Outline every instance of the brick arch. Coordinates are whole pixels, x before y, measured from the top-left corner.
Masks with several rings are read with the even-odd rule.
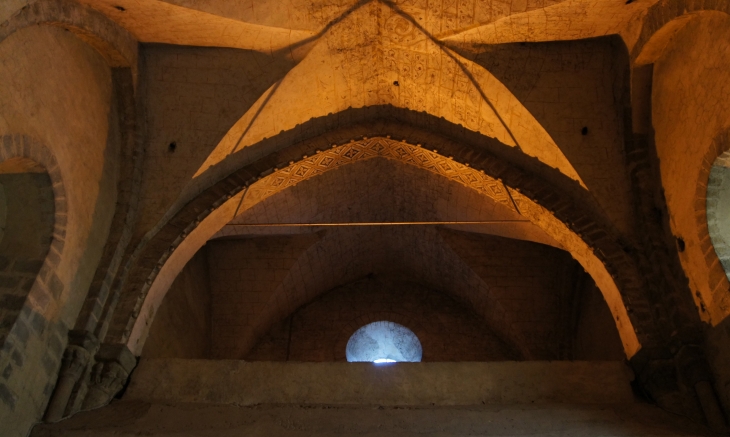
[[[58,298],[63,290],[63,285],[55,273],[59,263],[64,249],[67,219],[67,199],[60,168],[55,158],[48,148],[35,139],[22,135],[5,135],[0,138],[0,164],[23,157],[40,165],[50,178],[54,199],[54,222],[52,238],[49,246],[49,250],[29,295],[26,305],[30,305],[30,309],[43,313],[47,310],[52,300]]]
[[[698,174],[694,208],[697,234],[709,273],[708,279],[711,292],[714,302],[721,302],[728,299],[728,294],[730,290],[730,281],[728,277],[729,268],[725,268],[719,254],[727,256],[730,251],[730,236],[723,238],[717,224],[720,219],[718,215],[718,204],[723,188],[720,180],[712,178],[713,169],[730,166],[730,128],[716,136],[706,153]]]
[[[21,8],[8,20],[0,24],[0,42],[18,30],[35,25],[48,25],[63,28],[73,33],[97,51],[107,62],[113,68],[130,68],[136,71],[137,61],[137,42],[128,32],[95,10],[70,0],[37,0]]]
[[[659,58],[670,41],[690,20],[706,14],[719,13],[730,14],[730,2],[722,1],[709,2],[704,0],[665,0],[656,3],[648,9],[643,21],[643,25],[638,39],[631,51],[631,58],[637,65],[651,64]]]
[[[312,142],[301,143],[269,158],[292,162],[278,169],[270,168],[271,160],[261,160],[234,173],[205,192],[179,212],[148,246],[142,257],[150,262],[135,272],[127,287],[142,291],[134,297],[128,295],[126,308],[116,314],[110,332],[115,340],[126,344],[136,353],[140,352],[157,307],[172,281],[190,257],[213,235],[235,215],[244,193],[248,202],[269,195],[274,188],[263,188],[284,175],[295,177],[298,168],[335,153],[342,160],[357,160],[359,155],[348,152],[353,145],[366,143],[377,148],[375,142],[396,144],[385,148],[394,152],[389,157],[414,165],[420,165],[413,153],[425,154],[431,157],[430,163],[447,164],[452,170],[452,176],[474,180],[475,187],[481,183],[484,194],[503,183],[508,187],[517,206],[523,214],[566,247],[601,286],[623,339],[627,356],[631,357],[643,346],[657,341],[651,306],[644,295],[642,278],[616,232],[591,201],[589,193],[564,192],[533,172],[524,171],[480,149],[442,139],[439,143],[441,152],[427,151],[417,146],[384,138],[377,138],[344,144],[319,153],[312,149]],[[310,150],[304,157],[294,161],[296,154]],[[294,182],[281,181],[280,187]],[[405,127],[406,132],[415,136],[413,131]],[[408,151],[401,155],[396,148]]]
[[[18,259],[10,260],[2,267],[3,287],[14,284],[18,291],[22,291],[23,303],[13,318],[7,332],[3,332],[0,342],[13,345],[10,349],[22,347],[25,342],[10,340],[14,338],[22,339],[28,335],[27,328],[18,326],[18,316],[23,315],[28,323],[38,327],[42,320],[47,321],[54,317],[57,309],[55,303],[64,291],[64,285],[57,276],[56,271],[64,249],[67,218],[67,201],[61,173],[55,158],[49,150],[39,142],[29,137],[21,135],[5,135],[0,138],[0,168],[4,172],[31,172],[47,174],[50,180],[50,186],[42,189],[51,189],[53,197],[53,211],[43,212],[52,215],[51,237],[43,249],[45,256],[41,263],[34,260],[22,260],[22,265],[18,265]]]

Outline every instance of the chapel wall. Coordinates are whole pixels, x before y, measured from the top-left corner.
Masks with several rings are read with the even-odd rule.
[[[71,33],[59,28],[47,26],[33,26],[16,31],[0,43],[0,137],[4,138],[4,146],[25,153],[36,154],[56,163],[53,173],[61,176],[54,183],[54,195],[64,197],[63,211],[56,210],[56,239],[62,238],[64,245],[52,248],[57,257],[53,271],[44,273],[53,299],[45,305],[24,310],[0,353],[0,421],[5,436],[25,435],[30,425],[40,419],[55,383],[67,337],[67,329],[73,324],[88,289],[107,237],[116,202],[117,172],[119,149],[111,70],[98,53]]]
[[[730,40],[730,17],[717,14],[693,20],[673,39],[663,55],[655,64],[652,94],[652,121],[663,186],[670,214],[670,222],[673,232],[685,241],[685,250],[679,254],[698,304],[704,303],[705,310],[701,309],[702,318],[716,325],[730,313],[730,293],[715,288],[723,281],[721,271],[712,271],[708,265],[714,255],[712,246],[700,241],[698,228],[707,224],[697,221],[697,184],[706,185],[706,181],[700,181],[703,167],[713,164],[704,162],[708,151],[713,145],[715,138],[730,125],[730,104],[725,97],[730,91],[730,84],[724,76],[730,65],[730,53],[716,49],[717,40]],[[704,208],[703,198],[698,206]]]
[[[501,81],[524,105],[549,134],[576,170],[588,189],[620,230],[628,234],[634,233],[634,216],[630,201],[631,189],[625,163],[623,144],[623,105],[621,94],[626,89],[625,80],[628,63],[625,46],[617,36],[573,41],[552,41],[548,43],[523,43],[501,44],[486,48],[474,60]]]
[[[161,44],[140,44],[141,67],[140,82],[144,84],[145,93],[140,96],[144,112],[144,122],[146,126],[144,176],[142,203],[137,231],[137,239],[158,224],[168,210],[181,206],[180,195],[187,194],[185,189],[194,177],[206,158],[240,117],[278,80],[286,74],[293,64],[289,59],[255,51],[227,48],[178,46]]]
[[[717,391],[728,412],[730,404],[730,340],[727,317],[730,313],[730,295],[724,273],[707,232],[706,199],[707,176],[719,149],[727,149],[729,145],[716,144],[730,125],[730,102],[726,97],[730,91],[727,73],[730,69],[730,52],[718,49],[718,41],[730,41],[730,17],[722,14],[709,14],[692,19],[672,40],[654,66],[652,97],[652,121],[663,186],[670,215],[670,224],[676,237],[684,239],[685,247],[679,254],[701,317],[713,327],[708,327],[707,352],[715,374]]]

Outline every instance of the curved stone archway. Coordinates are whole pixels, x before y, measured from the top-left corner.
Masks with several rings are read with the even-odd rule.
[[[632,267],[619,248],[610,256],[616,260],[610,271],[597,253],[605,256],[612,251],[608,246],[615,243],[606,230],[600,230],[599,225],[582,213],[571,226],[582,228],[593,240],[591,246],[552,213],[526,195],[512,189],[505,190],[505,185],[482,169],[476,169],[465,163],[460,163],[435,151],[385,138],[373,138],[330,148],[276,170],[271,170],[242,190],[234,186],[228,193],[218,189],[220,196],[209,211],[205,211],[174,239],[172,244],[148,276],[134,316],[129,322],[123,340],[133,352],[140,353],[155,312],[171,283],[185,264],[202,245],[239,212],[296,183],[350,163],[374,157],[382,157],[421,167],[442,177],[453,179],[500,203],[510,204],[510,193],[515,201],[512,206],[560,243],[592,276],[602,291],[616,322],[627,356],[631,357],[642,347],[628,313],[614,276],[625,275]],[[534,194],[541,193],[555,203],[545,202],[558,213],[570,211],[574,206],[549,191],[549,187],[543,184],[518,179],[516,185],[527,193]],[[622,285],[631,292],[631,286],[638,288],[628,298],[640,310],[640,281],[637,274],[633,279],[624,279]],[[511,181],[505,178],[504,183],[508,187]]]
[[[694,207],[697,235],[709,274],[708,278],[713,304],[718,306],[721,316],[730,312],[729,304],[730,276],[730,230],[726,225],[728,209],[730,202],[730,136],[730,129],[717,136],[705,156],[704,162],[712,164],[701,167],[698,177],[696,199]],[[713,320],[713,324],[717,324],[721,320]]]
[[[0,382],[5,388],[13,372],[23,365],[23,360],[32,344],[45,336],[59,332],[57,325],[67,289],[64,283],[59,277],[58,270],[64,250],[67,224],[67,199],[59,165],[49,149],[34,139],[21,135],[0,135],[0,184],[8,194],[5,231],[11,234],[0,240],[0,299],[2,303],[0,314],[3,326],[0,330],[0,365],[7,370],[0,377]]]
[[[449,50],[414,17],[392,2],[360,2],[353,12],[343,14],[326,29],[305,58],[278,82],[270,87],[230,129],[196,172],[193,179],[203,176],[208,171],[243,150],[283,131],[292,129],[312,119],[342,112],[346,109],[383,105],[427,113],[488,137],[557,169],[578,183],[584,185],[580,176],[551,136],[512,92],[485,68]],[[403,41],[397,30],[381,23],[395,20],[409,29],[409,41]],[[323,76],[319,70],[322,63],[342,66]],[[353,81],[355,77],[364,78],[365,88]],[[347,28],[359,28],[360,32],[348,34]],[[380,50],[372,52],[372,45],[382,46]]]
[[[46,147],[29,137],[18,135],[7,135],[0,138],[2,145],[0,149],[0,174],[11,174],[21,172],[41,172],[48,175],[53,197],[53,225],[49,234],[48,251],[42,264],[37,271],[38,275],[29,292],[26,304],[31,310],[43,313],[50,309],[52,301],[59,298],[64,289],[63,285],[56,275],[55,270],[60,260],[64,248],[67,217],[67,200],[60,169],[54,157]]]
[[[730,158],[730,152],[725,152],[716,159],[710,171],[707,187],[707,223],[709,235],[711,239],[716,253],[720,261],[724,268],[726,275],[730,275]]]
[[[643,129],[652,129],[652,140],[658,159],[657,167],[669,218],[667,226],[671,246],[677,247],[678,260],[683,268],[681,281],[688,281],[687,292],[696,306],[688,309],[714,327],[730,314],[730,286],[708,230],[708,183],[714,160],[727,149],[725,117],[728,110],[717,89],[705,85],[703,72],[722,71],[728,60],[723,51],[701,50],[700,45],[712,47],[717,39],[727,35],[703,36],[702,28],[725,29],[730,16],[730,6],[725,2],[711,3],[688,0],[679,0],[670,2],[659,2],[650,8],[639,39],[632,52],[637,76],[646,75],[649,86],[645,89],[643,98],[647,109]],[[693,123],[682,121],[688,112],[702,106],[714,108],[710,116],[703,117],[703,123]]]
[[[721,1],[715,2],[708,2],[701,0],[671,0],[658,2],[649,8],[644,19],[640,34],[631,51],[631,57],[634,63],[638,65],[650,64],[656,61],[661,55],[674,36],[691,20],[706,14],[721,13],[730,15],[730,3]]]
[[[127,31],[91,8],[83,6],[75,2],[66,0],[38,0],[27,5],[5,22],[0,24],[0,42],[20,29],[34,25],[47,25],[60,27],[71,32],[98,52],[107,62],[110,67],[117,68],[124,67],[137,71],[137,42]]]

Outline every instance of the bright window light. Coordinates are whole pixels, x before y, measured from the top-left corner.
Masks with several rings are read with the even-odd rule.
[[[368,362],[378,364],[401,362],[421,362],[423,351],[420,342],[415,334],[409,329],[399,324],[388,321],[378,321],[366,325],[357,330],[350,338],[346,347],[346,357],[348,362]]]

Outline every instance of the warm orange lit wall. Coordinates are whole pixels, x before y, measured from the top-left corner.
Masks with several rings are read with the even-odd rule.
[[[55,382],[68,326],[72,325],[91,281],[107,237],[116,202],[117,162],[118,150],[115,114],[110,112],[112,97],[111,71],[102,57],[71,33],[55,27],[33,26],[12,34],[0,44],[0,135],[21,134],[33,138],[51,151],[58,162],[67,198],[68,210],[64,249],[56,271],[63,288],[62,295],[42,313],[48,324],[37,333],[32,327],[25,343],[12,345],[18,353],[9,372],[10,357],[0,353],[0,365],[11,375],[0,386],[3,395],[0,404],[0,419],[4,435],[24,435],[30,423],[39,419]]]
[[[702,211],[704,200],[697,195],[699,186],[701,195],[708,172],[701,171],[704,165],[708,170],[714,159],[714,140],[730,126],[730,102],[726,97],[730,92],[730,83],[727,79],[727,73],[730,69],[730,52],[721,49],[717,42],[730,40],[730,17],[722,14],[709,14],[692,19],[677,35],[668,46],[664,54],[655,64],[652,103],[652,118],[658,155],[661,161],[661,175],[670,214],[670,222],[675,235],[684,239],[687,249],[679,254],[702,318],[714,327],[708,330],[707,351],[715,373],[718,392],[727,409],[730,404],[730,334],[727,317],[730,313],[730,291],[720,269],[710,269],[711,264],[719,262],[712,246],[700,241],[702,227],[706,226],[704,214],[697,214],[696,210]]]
[[[630,187],[624,164],[622,124],[623,111],[621,95],[628,66],[623,45],[618,37],[606,37],[580,41],[563,41],[547,43],[508,44],[489,47],[476,57],[476,62],[488,69],[514,93],[550,135],[571,163],[594,196],[622,231],[631,232],[633,219],[630,200]],[[581,132],[584,127],[588,129],[586,135]]]
[[[263,92],[291,68],[291,61],[275,58],[258,52],[234,49],[177,46],[152,44],[142,46],[140,53],[142,60],[141,79],[148,135],[146,140],[145,179],[143,186],[143,207],[140,219],[139,233],[143,234],[153,227],[175,200],[211,151],[235,122],[241,117]],[[170,143],[175,143],[174,152],[170,148]]]
[[[670,214],[670,222],[675,235],[684,239],[687,249],[679,256],[689,278],[693,294],[699,293],[707,311],[702,311],[702,317],[714,325],[730,314],[730,293],[726,290],[716,290],[721,276],[711,273],[707,261],[715,255],[698,240],[698,221],[695,215],[696,194],[704,159],[716,136],[730,125],[730,103],[725,97],[730,91],[730,83],[726,79],[726,73],[730,67],[730,52],[717,49],[717,40],[730,40],[730,17],[719,14],[702,16],[691,21],[672,41],[661,58],[655,63],[652,103],[652,116],[657,151],[661,164],[661,175]]]

